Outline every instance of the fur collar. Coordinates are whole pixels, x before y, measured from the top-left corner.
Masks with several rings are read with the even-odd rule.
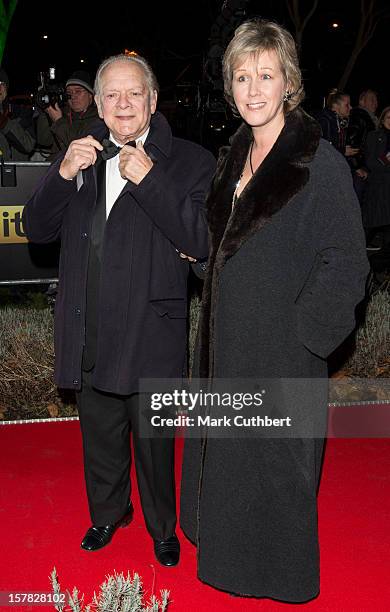
[[[244,166],[252,138],[251,129],[245,124],[241,125],[232,140],[231,147],[226,147],[221,153],[220,161],[208,202],[208,217],[212,243],[212,251],[217,252],[220,266],[239,249],[243,243],[259,230],[306,185],[309,178],[309,170],[306,164],[311,161],[318,147],[320,136],[320,126],[301,109],[297,109],[286,117],[286,124],[270,152],[240,195],[231,214],[231,204],[235,187]]]
[[[208,199],[208,216],[210,239],[210,254],[202,301],[202,314],[200,324],[200,377],[212,376],[213,368],[213,316],[220,272],[226,261],[238,251],[244,242],[256,233],[308,183],[310,172],[307,164],[313,159],[319,143],[321,132],[319,124],[301,109],[297,108],[288,115],[284,127],[270,152],[240,195],[232,212],[231,204],[235,187],[244,166],[252,138],[252,131],[245,123],[240,127],[232,139],[230,147],[225,147],[221,152],[216,174]]]

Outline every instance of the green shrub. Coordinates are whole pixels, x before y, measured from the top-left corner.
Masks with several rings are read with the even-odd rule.
[[[6,420],[72,416],[77,415],[73,392],[59,392],[53,381],[54,359],[53,334],[53,317],[49,308],[42,308],[38,297],[39,308],[16,307],[7,306],[0,309],[0,417]],[[388,284],[372,294],[368,303],[364,321],[357,330],[354,350],[344,363],[340,362],[337,368],[349,377],[378,379],[390,378],[390,292]],[[190,307],[189,338],[189,363],[191,369],[200,308],[200,298],[195,294],[192,299]]]
[[[53,317],[49,308],[41,309],[7,307],[0,309],[0,405],[7,419],[13,419],[46,418],[52,416],[69,416],[75,413],[75,407],[65,394],[60,394],[53,381],[54,363],[53,328]]]
[[[131,577],[129,573],[125,577],[123,573],[119,574],[115,572],[114,575],[108,575],[107,580],[100,585],[98,594],[95,593],[92,602],[84,607],[84,596],[79,597],[78,589],[75,587],[72,592],[66,591],[66,596],[67,604],[58,603],[54,607],[59,612],[71,611],[76,612],[113,612],[164,612],[168,606],[169,591],[165,590],[160,591],[161,602],[152,594],[149,602],[145,603],[141,580],[138,574],[134,573]],[[58,578],[55,567],[51,574],[50,578],[54,595],[61,599],[61,588],[58,582]]]
[[[15,285],[11,286],[0,286],[0,308],[9,307],[21,307],[43,309],[48,307],[47,285],[36,285],[32,286],[28,285]]]
[[[383,377],[390,377],[390,288],[388,283],[383,288],[372,294],[368,303],[364,321],[357,330],[355,337],[355,349],[353,353],[347,361],[344,368],[348,374],[358,377],[372,378]]]

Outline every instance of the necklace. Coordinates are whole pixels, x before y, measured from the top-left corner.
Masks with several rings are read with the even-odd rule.
[[[254,140],[252,140],[250,148],[249,157],[250,168],[253,176],[254,172],[252,164],[252,156],[253,144]]]
[[[233,195],[232,202],[232,210],[237,200],[237,194],[241,181],[244,171],[243,171],[240,176],[235,188]],[[250,169],[253,176],[254,172],[252,162],[252,156],[253,144],[254,140],[253,139],[250,146],[249,155],[248,153]]]

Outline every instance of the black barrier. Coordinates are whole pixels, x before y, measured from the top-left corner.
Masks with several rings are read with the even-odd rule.
[[[40,179],[47,171],[50,164],[45,162],[6,162],[0,164],[1,175],[0,198],[0,285],[31,283],[48,283],[56,281],[58,277],[59,243],[46,245],[38,245],[29,243],[26,238],[22,223],[22,214],[25,203],[28,200]]]

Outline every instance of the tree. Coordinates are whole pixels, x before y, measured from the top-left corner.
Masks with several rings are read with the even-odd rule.
[[[304,30],[317,8],[319,0],[315,0],[311,3],[311,7],[308,11],[306,15],[302,17],[300,13],[300,4],[299,0],[286,0],[287,7],[292,21],[294,25],[295,29],[295,38],[297,46],[298,52],[300,55],[302,44],[302,39]]]
[[[377,0],[361,0],[360,5],[360,22],[355,44],[339,82],[338,87],[339,91],[344,91],[346,85],[354,67],[358,56],[372,38],[379,22],[382,18],[389,15],[388,10],[378,9],[377,6]]]
[[[4,0],[0,0],[0,64],[1,64],[3,56],[8,34],[9,29],[17,4],[18,0],[10,0],[7,2]]]

